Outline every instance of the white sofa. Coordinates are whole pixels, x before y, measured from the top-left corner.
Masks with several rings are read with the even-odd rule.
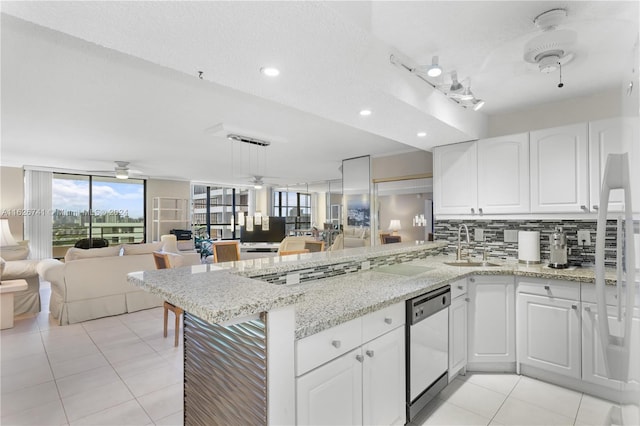
[[[60,325],[71,324],[98,318],[132,312],[163,305],[163,300],[127,282],[127,274],[131,272],[156,269],[152,253],[163,249],[163,242],[142,244],[129,244],[86,250],[73,248],[68,250],[64,262],[52,259],[42,260],[38,266],[38,272],[43,279],[51,282],[50,312]],[[170,253],[173,267],[192,265],[200,263],[199,253],[192,253]]]
[[[14,246],[6,246],[0,247],[0,276],[2,281],[21,279],[26,281],[28,286],[26,290],[21,291],[14,293],[14,315],[18,315],[28,313],[38,313],[41,309],[40,292],[39,294],[40,282],[37,267],[40,260],[28,259],[30,251],[27,241],[22,241]]]

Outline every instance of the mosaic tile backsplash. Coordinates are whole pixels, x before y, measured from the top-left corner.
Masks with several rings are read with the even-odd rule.
[[[540,231],[540,253],[541,263],[547,263],[550,255],[550,247],[549,238],[557,226],[561,226],[567,237],[568,261],[570,265],[592,265],[595,261],[595,245],[597,222],[593,220],[508,220],[436,220],[435,225],[434,240],[446,241],[450,242],[445,251],[450,254],[456,254],[458,229],[462,222],[468,226],[471,241],[470,248],[472,256],[481,257],[485,245],[489,251],[488,256],[497,259],[518,259],[518,242],[504,242],[505,230],[524,231]],[[605,266],[610,267],[616,267],[616,220],[607,220],[605,251]],[[579,242],[577,236],[577,230],[586,230],[590,232],[591,246],[582,246]],[[474,233],[477,228],[483,229],[486,242],[474,241]]]

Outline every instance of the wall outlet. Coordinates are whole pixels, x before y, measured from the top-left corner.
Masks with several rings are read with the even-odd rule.
[[[361,270],[369,270],[370,268],[370,261],[363,261],[361,264]]]
[[[476,228],[474,231],[474,241],[484,241],[484,229],[480,228]]]
[[[289,285],[299,284],[300,282],[300,274],[298,273],[288,273],[286,277],[286,284]]]
[[[586,230],[578,230],[577,233],[578,246],[590,246],[591,242],[590,231]]]

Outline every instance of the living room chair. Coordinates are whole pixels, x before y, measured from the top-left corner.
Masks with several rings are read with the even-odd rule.
[[[401,236],[397,235],[385,235],[381,237],[383,241],[383,244],[398,243],[402,242],[401,241]]]
[[[163,308],[164,312],[164,318],[163,336],[167,338],[168,318],[168,312],[169,310],[173,312],[175,317],[175,331],[174,346],[178,347],[179,341],[180,318],[183,313],[183,309],[172,304],[164,300]],[[169,255],[165,253],[153,252],[154,261],[157,269],[167,269],[171,268]]]
[[[305,245],[304,248],[308,250],[310,252],[322,252],[324,249],[324,241],[305,241]]]
[[[212,248],[214,259],[214,263],[226,262],[233,261],[240,261],[240,246],[238,241],[234,240],[235,241],[222,241],[213,243]]]

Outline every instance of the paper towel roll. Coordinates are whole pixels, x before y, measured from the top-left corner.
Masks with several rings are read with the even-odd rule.
[[[540,235],[539,231],[518,231],[518,258],[520,263],[535,264],[540,263]]]

